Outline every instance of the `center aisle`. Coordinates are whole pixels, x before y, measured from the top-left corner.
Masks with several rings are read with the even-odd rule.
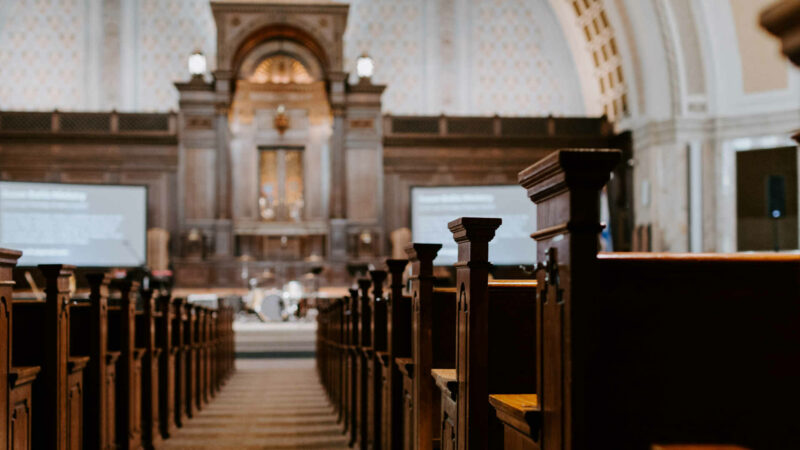
[[[346,438],[336,420],[336,415],[320,384],[313,359],[246,359],[236,361],[237,369],[217,396],[198,414],[159,447],[165,449],[335,449],[347,448]]]

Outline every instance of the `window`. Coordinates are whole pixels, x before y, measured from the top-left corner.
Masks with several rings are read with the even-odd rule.
[[[303,150],[296,148],[259,148],[259,197],[258,202],[260,219],[266,221],[292,221],[297,222],[302,220],[304,203],[303,190]]]

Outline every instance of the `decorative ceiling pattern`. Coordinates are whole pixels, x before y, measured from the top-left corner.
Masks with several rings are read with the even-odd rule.
[[[426,42],[423,11],[427,0],[352,0],[350,4],[348,24],[344,37],[346,70],[352,74],[356,73],[355,66],[357,58],[365,51],[376,61],[373,82],[388,85],[383,97],[384,110],[396,114],[420,113],[424,109],[423,84],[425,58],[424,49]]]
[[[545,2],[535,2],[520,0],[475,0],[468,26],[468,35],[472,37],[469,53],[469,65],[472,76],[470,93],[473,98],[471,110],[480,115],[575,115],[583,112],[579,83],[574,65],[569,57],[569,51],[555,17]]]
[[[585,41],[586,51],[590,53],[595,73],[595,77],[599,86],[603,112],[613,121],[629,113],[626,78],[623,72],[621,56],[613,28],[601,0],[564,0],[570,2],[575,15],[576,25],[582,30]]]
[[[386,112],[397,114],[534,115],[583,113],[579,84],[559,27],[546,1],[506,0],[476,0],[470,3],[453,0],[351,0],[345,43],[346,70],[354,74],[356,58],[365,51],[375,59],[374,82],[389,85],[383,97]],[[177,92],[172,83],[188,79],[187,56],[198,48],[206,54],[210,70],[214,70],[216,31],[208,0],[141,0],[129,4],[119,0],[61,0],[57,2],[41,0],[3,0],[11,6],[0,14],[0,109],[107,109],[157,111],[177,109]]]
[[[187,59],[194,50],[200,50],[206,55],[209,71],[214,70],[215,63],[216,27],[211,13],[209,0],[140,0],[138,36],[138,83],[137,90],[140,95],[138,109],[147,111],[177,109],[178,95],[173,82],[188,79]]]
[[[57,3],[41,0],[1,0],[0,5],[0,109],[36,110],[41,109],[80,109],[84,103],[87,84],[86,60],[84,0],[61,0]]]

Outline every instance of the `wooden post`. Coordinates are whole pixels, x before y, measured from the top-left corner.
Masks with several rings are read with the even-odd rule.
[[[489,310],[488,277],[491,265],[488,260],[488,245],[501,223],[501,219],[491,218],[473,218],[463,217],[449,223],[448,226],[458,246],[459,261],[455,264],[457,275],[457,331],[456,372],[458,387],[456,430],[456,440],[459,449],[488,450],[489,440],[488,380],[487,373],[489,346],[488,318]]]
[[[185,333],[185,338],[184,343],[186,351],[186,401],[185,406],[188,418],[194,417],[196,409],[195,397],[197,385],[197,378],[196,361],[197,357],[196,344],[196,310],[195,306],[187,302],[185,305],[186,314]]]
[[[537,272],[538,288],[540,292],[542,317],[541,354],[537,355],[540,384],[536,389],[541,398],[543,435],[548,437],[543,448],[550,450],[572,448],[570,431],[574,426],[573,420],[571,360],[572,354],[571,342],[566,340],[560,330],[570,330],[573,323],[589,330],[591,317],[584,316],[570,300],[572,296],[591,297],[591,290],[598,288],[592,281],[598,246],[598,234],[601,230],[599,218],[599,191],[609,178],[609,174],[619,161],[621,152],[615,150],[560,150],[519,173],[519,183],[526,189],[531,200],[537,204],[537,231],[532,236],[537,242],[537,260],[547,268]],[[585,280],[578,284],[571,284],[572,279]]]
[[[359,313],[358,334],[360,352],[358,356],[360,361],[359,384],[359,412],[360,438],[361,448],[370,448],[372,443],[369,441],[370,433],[371,404],[368,395],[369,391],[368,387],[371,377],[371,362],[373,354],[370,329],[372,314],[372,307],[369,295],[369,289],[371,284],[370,280],[366,278],[358,279],[358,284],[360,291],[358,302]]]
[[[358,293],[357,289],[350,289],[350,319],[349,326],[350,344],[349,348],[350,368],[350,393],[349,402],[350,424],[350,440],[349,445],[354,448],[358,444],[360,429],[358,404],[360,400],[359,395],[360,367],[358,329],[359,320],[358,299]]]
[[[386,355],[387,343],[387,303],[383,295],[383,284],[387,275],[386,271],[380,270],[372,270],[370,274],[373,290],[372,301],[371,339],[373,352],[373,356],[370,362],[371,375],[368,395],[371,411],[369,421],[371,426],[370,433],[370,441],[374,448],[381,448],[382,426],[382,392],[383,381],[382,358]]]
[[[0,388],[0,405],[6,405],[10,404],[9,373],[12,362],[11,356],[12,342],[11,330],[12,318],[12,299],[14,283],[12,273],[22,252],[0,248],[0,309],[0,355],[0,382],[4,383]],[[9,407],[3,406],[0,410],[0,443],[6,442],[7,448],[14,448],[9,429]]]
[[[412,342],[413,376],[413,389],[412,402],[413,406],[412,421],[414,445],[411,447],[417,450],[432,450],[434,433],[433,425],[438,416],[434,409],[436,394],[430,373],[433,366],[433,346],[432,337],[434,310],[433,305],[433,291],[434,285],[433,262],[442,244],[420,244],[412,243],[405,249],[411,264],[412,326],[411,338]]]
[[[114,404],[115,389],[108,389],[108,381],[107,365],[114,363],[118,354],[113,357],[113,361],[109,361],[108,340],[108,298],[110,275],[102,272],[86,274],[86,278],[90,287],[90,332],[89,349],[90,359],[87,367],[85,385],[87,399],[96,399],[96,404],[86,404],[87,414],[85,415],[86,421],[84,425],[84,437],[88,447],[96,447],[102,449],[107,449],[114,444],[114,433],[110,433],[110,429],[115,426],[113,422],[114,412],[109,406]]]
[[[387,332],[388,374],[384,390],[388,391],[387,398],[389,404],[384,407],[385,412],[383,433],[384,437],[384,450],[400,450],[402,446],[402,427],[403,383],[402,374],[394,363],[395,358],[406,358],[411,356],[410,339],[411,304],[403,295],[403,273],[409,260],[395,259],[387,259],[386,264],[391,277],[390,286],[390,294],[387,307]]]
[[[135,348],[135,296],[138,291],[139,285],[138,281],[124,280],[114,280],[112,285],[120,291],[120,338],[121,350],[119,370],[117,374],[118,384],[118,402],[122,404],[117,419],[118,423],[117,436],[123,449],[132,449],[141,447],[141,426],[142,422],[141,411],[141,353]]]
[[[142,291],[144,326],[142,332],[144,339],[144,352],[142,368],[143,380],[142,384],[143,432],[143,438],[149,445],[154,446],[159,442],[161,437],[159,429],[159,375],[158,366],[159,350],[156,344],[155,302],[152,289]]]
[[[160,322],[157,328],[157,342],[161,349],[159,361],[159,406],[160,430],[163,438],[168,438],[174,430],[175,424],[175,388],[176,356],[178,347],[174,345],[172,340],[174,313],[174,309],[170,295],[162,295],[157,298],[157,307],[161,314]]]
[[[57,449],[68,449],[68,429],[69,425],[68,410],[67,362],[69,354],[69,279],[75,268],[67,265],[40,265],[39,268],[46,280],[46,299],[45,312],[42,322],[42,332],[44,336],[44,346],[41,378],[43,385],[39,395],[33,394],[41,400],[35,403],[33,442],[34,447]],[[42,419],[36,421],[37,416]],[[35,426],[42,423],[42,427]]]

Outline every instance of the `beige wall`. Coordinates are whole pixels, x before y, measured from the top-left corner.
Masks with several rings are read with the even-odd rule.
[[[758,16],[763,9],[773,2],[773,0],[730,0],[734,19],[741,59],[743,88],[745,93],[753,93],[784,89],[788,88],[788,70],[786,60],[780,53],[780,47],[778,41],[769,36],[762,28],[757,25]]]

